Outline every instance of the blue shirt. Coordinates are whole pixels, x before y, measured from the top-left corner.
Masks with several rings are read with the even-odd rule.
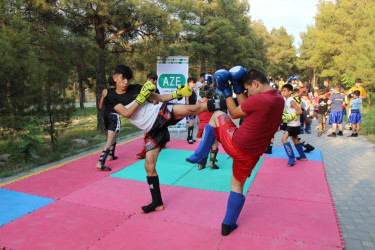
[[[362,103],[362,99],[360,98],[356,98],[352,100],[350,106],[351,104],[351,109],[353,110],[355,109],[359,109],[357,110],[361,109]]]
[[[343,103],[345,99],[346,98],[342,95],[338,93],[335,93],[330,96],[329,100],[330,100],[333,102],[329,105],[331,105],[331,112],[338,112],[343,111]]]

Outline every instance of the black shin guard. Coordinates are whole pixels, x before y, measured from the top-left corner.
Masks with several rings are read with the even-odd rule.
[[[313,151],[315,148],[311,145],[309,144],[305,141],[300,138],[298,138],[299,141],[302,146],[305,147],[304,153],[305,152],[307,153]]]
[[[112,156],[112,159],[115,160],[119,157],[115,156],[116,143],[115,141],[112,145],[110,150],[109,151],[109,155]]]
[[[158,176],[147,176],[147,182],[148,182],[152,198],[152,202],[148,205],[146,206],[142,206],[142,210],[146,213],[148,213],[154,211],[156,207],[163,205],[163,203],[161,195]]]
[[[101,155],[99,160],[101,164],[101,169],[104,170],[111,171],[111,168],[107,166],[105,166],[105,162],[109,154],[110,149],[108,148],[104,151],[102,151],[102,155]]]
[[[193,134],[194,126],[189,126],[188,129],[188,135],[187,140],[189,143],[193,143]]]
[[[211,149],[210,158],[210,162],[209,166],[213,169],[219,169],[219,165],[218,167],[215,163],[219,160],[216,159],[218,151],[218,149],[214,150]]]

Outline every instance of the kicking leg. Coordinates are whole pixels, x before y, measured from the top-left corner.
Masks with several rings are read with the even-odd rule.
[[[188,158],[185,160],[191,163],[197,163],[201,162],[204,158],[207,158],[213,143],[215,139],[215,133],[213,128],[211,125],[207,124],[204,129],[201,142],[196,150],[193,155],[192,155]]]

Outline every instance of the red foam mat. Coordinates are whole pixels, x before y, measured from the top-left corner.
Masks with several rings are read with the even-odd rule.
[[[10,249],[86,249],[100,238],[109,233],[120,224],[124,222],[127,218],[124,214],[90,207],[82,206],[62,201],[57,201],[32,213],[22,217],[0,228],[0,245]]]

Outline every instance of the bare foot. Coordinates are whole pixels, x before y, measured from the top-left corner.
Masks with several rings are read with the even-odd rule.
[[[109,161],[112,161],[113,159],[113,157],[108,155],[107,159],[105,160]]]
[[[101,162],[99,162],[96,164],[96,168],[100,170],[101,170]]]
[[[152,211],[163,211],[164,209],[164,205],[162,205],[157,207]],[[146,213],[141,209],[140,213],[141,212],[142,213]]]

